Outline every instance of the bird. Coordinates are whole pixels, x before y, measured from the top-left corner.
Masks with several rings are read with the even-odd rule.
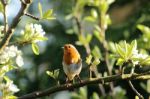
[[[62,60],[63,69],[66,75],[66,83],[71,83],[76,76],[80,82],[80,83],[82,82],[79,75],[81,71],[82,67],[82,60],[80,56],[80,54],[77,49],[76,49],[74,45],[70,44],[65,44],[63,47],[63,53],[64,51],[63,56],[63,62]]]

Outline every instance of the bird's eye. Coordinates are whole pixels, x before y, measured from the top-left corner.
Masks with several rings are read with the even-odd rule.
[[[70,48],[70,46],[67,47]]]

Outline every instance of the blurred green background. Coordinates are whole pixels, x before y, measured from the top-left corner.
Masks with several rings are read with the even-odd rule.
[[[33,2],[29,9],[29,13],[39,17],[38,6],[38,2],[41,2],[42,6],[43,6],[44,10],[51,8],[53,9],[56,19],[51,21],[40,21],[44,29],[49,40],[44,42],[39,43],[40,49],[40,55],[37,56],[33,54],[29,45],[19,48],[23,50],[24,63],[25,63],[23,67],[8,74],[14,81],[14,82],[21,90],[15,95],[19,96],[35,91],[39,90],[43,90],[50,87],[55,86],[56,81],[50,77],[46,73],[46,69],[51,71],[56,69],[60,69],[60,73],[59,78],[60,83],[65,83],[65,75],[62,68],[62,58],[63,52],[61,48],[65,43],[70,43],[75,45],[79,51],[83,60],[83,64],[85,68],[81,71],[81,78],[84,79],[88,78],[88,73],[86,67],[85,61],[86,53],[84,46],[78,46],[74,43],[78,40],[76,33],[68,33],[68,30],[73,27],[72,20],[67,20],[65,17],[71,13],[74,6],[74,0],[33,0]],[[137,24],[143,24],[150,27],[150,4],[149,0],[116,0],[110,7],[108,13],[112,21],[111,26],[110,24],[106,33],[106,39],[109,41],[117,42],[121,40],[125,40],[130,41],[134,39],[140,38],[142,34],[136,27]],[[120,93],[116,99],[133,99],[135,95],[131,89],[126,81],[120,81],[118,82],[114,82],[115,88],[114,92],[120,92]],[[19,5],[19,0],[11,0],[11,4],[8,9],[9,9],[9,22],[11,21],[20,6]],[[71,99],[71,93],[67,91],[56,93],[46,98],[49,99]],[[25,24],[32,22],[33,23],[38,23],[38,22],[28,17],[24,16],[19,24],[15,34],[16,35],[23,29]],[[150,94],[145,91],[141,86],[140,81],[134,81],[135,86],[139,92],[147,98]],[[93,92],[98,92],[96,85],[91,85],[87,87],[88,98],[92,96]],[[92,49],[96,43],[100,48],[101,47],[95,37],[93,37],[90,43]],[[84,6],[85,14],[91,9],[91,6],[86,5]],[[109,89],[107,84],[105,85],[107,94],[109,94]],[[90,28],[91,24],[86,24],[86,28]],[[100,65],[101,71],[106,70]],[[10,9],[12,8],[16,9],[14,12]],[[141,82],[146,83],[146,80]],[[43,98],[41,99],[47,99]]]

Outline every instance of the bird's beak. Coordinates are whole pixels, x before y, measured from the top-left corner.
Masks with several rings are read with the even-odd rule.
[[[60,47],[63,49],[64,49],[64,47]]]

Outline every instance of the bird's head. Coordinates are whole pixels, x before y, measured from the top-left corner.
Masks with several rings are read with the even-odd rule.
[[[72,60],[73,61],[77,62],[80,58],[80,55],[76,48],[71,44],[65,44],[63,48],[64,52],[64,57],[63,55],[64,60],[70,61],[72,64]],[[68,63],[69,63],[69,62],[68,61]]]

